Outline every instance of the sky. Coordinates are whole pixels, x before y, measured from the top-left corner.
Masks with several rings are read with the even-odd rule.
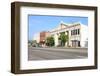
[[[38,33],[42,31],[48,31],[57,27],[62,20],[64,23],[69,23],[70,24],[71,23],[80,22],[85,25],[88,25],[88,17],[83,17],[69,16],[52,16],[48,15],[50,16],[46,15],[29,15],[28,18],[28,37],[29,35],[28,40],[32,40],[35,33]]]

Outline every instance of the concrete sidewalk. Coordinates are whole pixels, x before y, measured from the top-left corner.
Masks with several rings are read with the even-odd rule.
[[[45,48],[41,47],[43,48],[39,47],[33,47],[34,49],[45,50],[60,51],[65,51],[69,52],[82,53],[88,53],[88,48],[72,48],[60,47],[47,47]]]

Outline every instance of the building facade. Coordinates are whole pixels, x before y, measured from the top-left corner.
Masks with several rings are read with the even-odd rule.
[[[40,32],[40,44],[45,46],[45,44],[46,38],[50,36],[50,32],[48,31],[49,32],[45,31],[41,31],[43,32]]]
[[[35,41],[42,46],[46,46],[45,43],[46,38],[50,36],[50,32],[48,31],[42,31],[42,32],[34,34],[33,40],[37,40]]]
[[[49,31],[45,31],[41,32],[40,33],[36,35],[34,39],[38,41],[37,42],[41,44],[41,43],[45,45],[45,41],[47,37],[52,36],[54,37],[55,45],[56,46],[60,45],[61,44],[59,38],[59,37],[61,33],[66,33],[64,34],[68,35],[68,40],[65,44],[65,47],[69,47],[67,46],[72,47],[88,47],[88,26],[87,25],[83,25],[83,24],[79,22],[77,23],[67,24],[63,22],[61,22],[57,27]]]
[[[33,37],[33,41],[34,39],[38,44],[40,41],[40,33],[35,33]]]
[[[55,46],[58,46],[60,44],[59,39],[58,39],[60,35],[62,32],[66,34],[67,36],[68,34],[68,41],[67,41],[65,46],[76,47],[88,47],[88,26],[86,25],[84,25],[80,23],[67,24],[62,22],[63,23],[60,23],[58,27],[54,29],[50,32],[51,36],[53,36],[55,39]]]

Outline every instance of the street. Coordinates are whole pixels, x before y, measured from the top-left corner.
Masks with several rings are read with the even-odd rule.
[[[87,58],[88,56],[88,50],[85,48],[56,48],[58,47],[54,48],[48,48],[34,47],[29,47],[28,50],[28,60],[49,60],[62,59],[78,59]]]

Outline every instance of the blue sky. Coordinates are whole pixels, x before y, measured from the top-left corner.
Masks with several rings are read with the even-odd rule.
[[[28,37],[29,35],[28,39],[31,40],[33,39],[33,35],[36,33],[43,31],[48,31],[58,26],[61,21],[65,22],[63,23],[68,23],[81,22],[83,24],[88,25],[88,17],[83,17],[69,16],[53,16],[39,15],[29,15],[28,18]]]

